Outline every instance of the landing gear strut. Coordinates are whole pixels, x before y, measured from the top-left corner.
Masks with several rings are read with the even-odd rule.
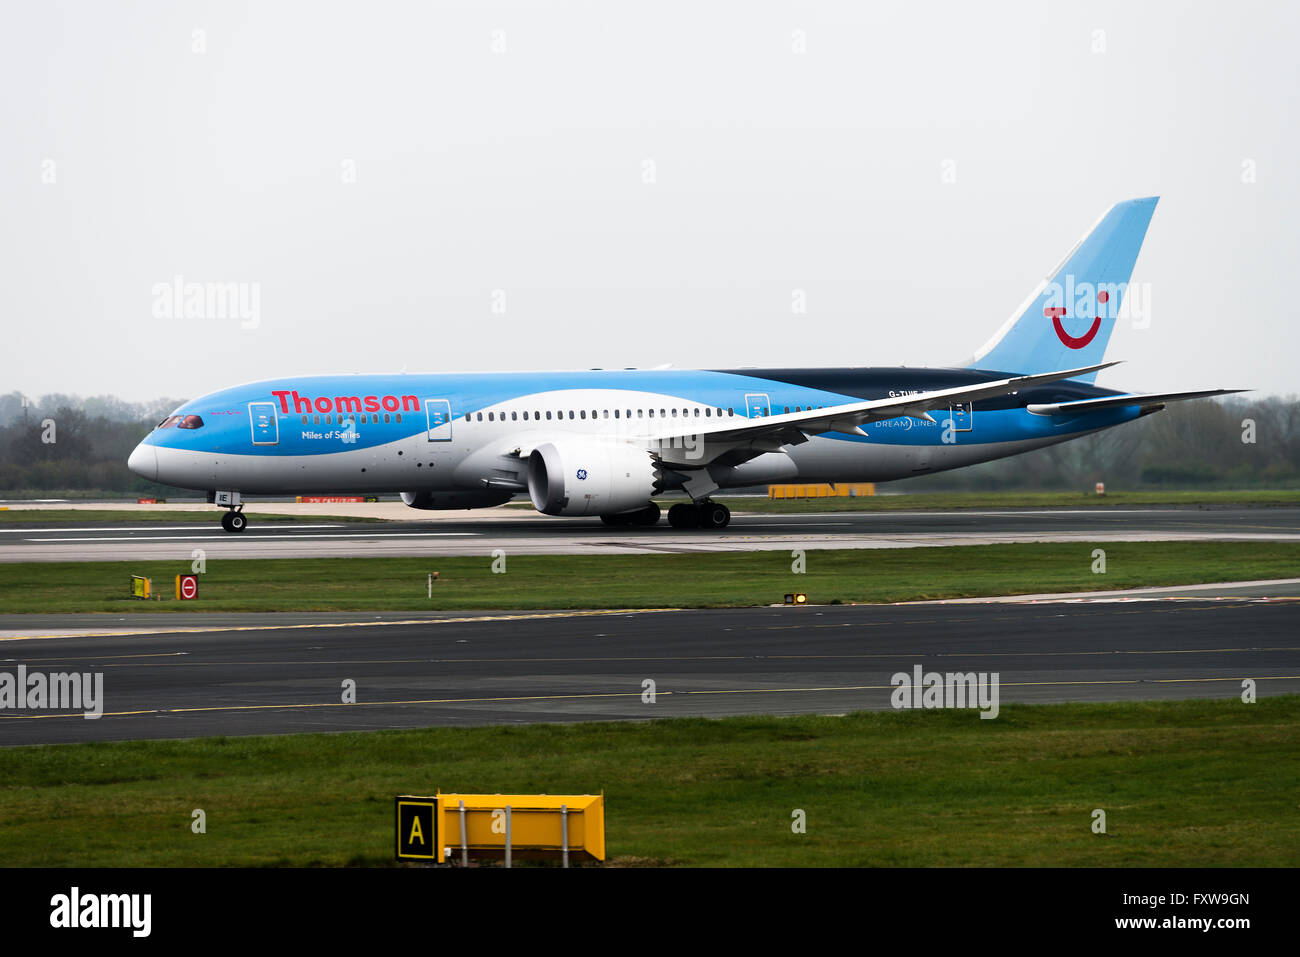
[[[225,507],[229,510],[221,517],[221,526],[229,533],[242,533],[247,526],[247,518],[242,514],[243,504],[239,492],[216,491],[209,492],[208,501],[217,505]]]
[[[702,528],[715,530],[724,528],[729,524],[731,516],[728,508],[724,505],[705,499],[696,504],[680,503],[670,507],[668,515],[670,526],[680,529]]]

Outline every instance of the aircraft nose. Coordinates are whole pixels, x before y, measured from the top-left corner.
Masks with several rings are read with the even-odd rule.
[[[140,443],[133,451],[128,459],[128,468],[134,473],[151,481],[157,481],[158,467],[156,449],[151,445]]]

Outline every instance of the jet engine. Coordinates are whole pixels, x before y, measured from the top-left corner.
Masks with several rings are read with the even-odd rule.
[[[661,476],[654,460],[648,451],[630,445],[608,442],[562,441],[538,446],[529,455],[527,482],[530,496],[536,510],[549,515],[577,516],[614,514],[644,507],[661,489]]]

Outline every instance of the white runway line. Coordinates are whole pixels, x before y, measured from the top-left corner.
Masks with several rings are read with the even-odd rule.
[[[212,531],[220,526],[216,523],[197,526],[177,526],[169,525],[138,527],[111,527],[113,531],[125,532],[174,531]],[[108,529],[100,527],[78,528],[56,527],[42,528],[0,529],[0,533],[23,534],[102,532]],[[316,525],[295,524],[287,527],[287,530],[298,531],[320,529],[332,529],[344,527],[338,524]],[[279,531],[275,526],[260,526],[264,531]]]
[[[1126,599],[1156,598],[1172,592],[1219,592],[1261,587],[1280,587],[1300,584],[1300,578],[1240,581],[1147,587],[1115,590],[1083,592],[1026,594],[921,601],[896,603],[910,605],[999,603],[1112,601]]]
[[[276,535],[274,540],[317,540],[346,538],[362,541],[377,538],[396,538],[416,540],[434,537],[470,537],[482,534],[475,532],[429,532],[427,533],[402,533],[385,535],[349,534],[303,535]],[[145,539],[128,536],[75,537],[61,538],[28,538],[23,541],[40,543],[101,542],[128,541],[132,542],[173,541],[213,541],[215,536],[209,535],[200,536],[166,535],[164,536],[150,536]],[[229,539],[217,536],[216,541],[228,541]]]

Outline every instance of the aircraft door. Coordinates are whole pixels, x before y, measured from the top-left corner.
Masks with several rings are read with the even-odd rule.
[[[278,421],[276,413],[275,404],[271,402],[255,402],[248,405],[253,445],[273,445],[278,443]]]
[[[452,438],[452,421],[449,400],[443,399],[425,399],[425,405],[427,420],[427,439],[431,442],[450,442]]]
[[[757,418],[770,416],[770,400],[768,394],[763,394],[756,393],[752,394],[746,394],[745,399],[746,414],[751,418]]]
[[[950,404],[949,414],[955,432],[969,432],[973,430],[973,402]]]

